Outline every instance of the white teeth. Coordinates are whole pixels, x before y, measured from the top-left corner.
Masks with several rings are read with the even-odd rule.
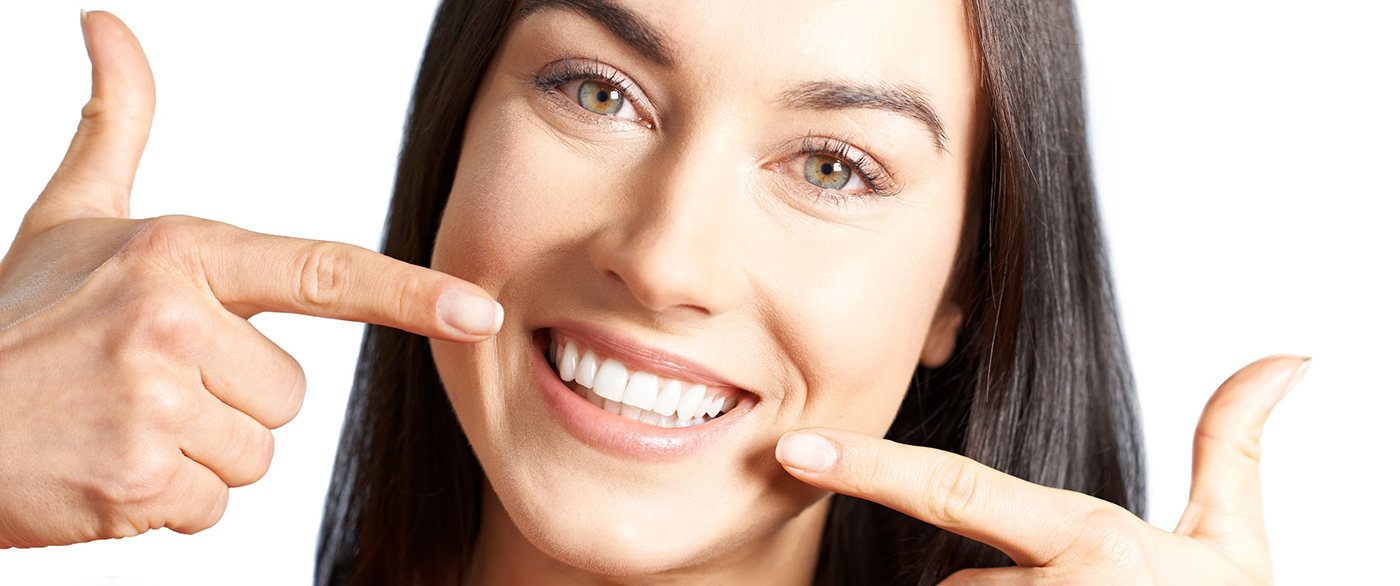
[[[684,385],[680,381],[667,379],[661,386],[656,404],[651,409],[663,416],[669,416],[674,415],[679,404]]]
[[[594,380],[593,390],[606,399],[621,401],[624,395],[628,374],[627,369],[619,362],[613,359],[606,359],[599,367]]]
[[[585,387],[589,388],[593,388],[598,366],[597,356],[591,350],[587,350],[580,359],[574,374],[576,382]]]
[[[718,415],[723,404],[724,400],[721,396],[707,397],[708,403],[704,409],[704,413],[712,418]]]
[[[641,409],[650,410],[654,408],[657,401],[658,391],[658,377],[652,374],[644,372],[636,372],[631,375],[621,400],[624,403]]]
[[[566,382],[574,380],[578,359],[578,347],[573,341],[569,341],[564,348],[557,363],[560,378]]]
[[[701,402],[707,390],[705,385],[695,384],[689,386],[684,392],[678,404],[676,416],[679,421],[685,421],[690,419],[699,413]]]
[[[597,407],[610,413],[662,428],[678,428],[701,424],[737,406],[738,396],[732,392],[712,391],[708,386],[664,378],[644,371],[631,371],[618,360],[600,356],[582,344],[561,336],[550,340],[549,352],[562,381],[577,383],[572,389]]]

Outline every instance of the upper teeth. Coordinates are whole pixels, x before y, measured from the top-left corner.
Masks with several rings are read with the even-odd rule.
[[[728,388],[711,388],[706,385],[665,378],[649,372],[627,368],[618,360],[601,355],[574,340],[556,334],[551,338],[550,355],[562,380],[566,382],[572,381],[589,391],[579,391],[596,405],[608,411],[660,427],[682,427],[701,423],[733,408],[738,402],[738,393]]]

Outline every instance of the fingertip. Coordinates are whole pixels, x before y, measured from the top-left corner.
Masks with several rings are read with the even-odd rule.
[[[1271,404],[1275,404],[1280,401],[1297,385],[1312,363],[1312,357],[1290,354],[1276,354],[1260,359],[1240,371],[1253,373],[1261,369],[1267,371],[1254,376],[1273,380],[1273,386],[1276,390]]]
[[[839,454],[836,444],[828,436],[809,430],[799,430],[785,433],[780,439],[775,449],[775,456],[785,467],[808,473],[819,474],[828,472],[835,467]]]
[[[142,90],[151,89],[154,85],[147,58],[139,40],[127,25],[117,15],[104,11],[82,11],[80,17],[85,44],[90,60],[93,65],[94,81],[114,84],[114,90],[124,86]]]
[[[1292,391],[1302,379],[1312,365],[1313,360],[1311,356],[1298,356],[1299,364],[1294,368],[1293,373],[1285,386],[1280,398],[1281,399]]]
[[[438,300],[437,313],[440,321],[457,334],[472,338],[492,336],[498,333],[504,321],[504,307],[492,298],[461,290],[452,290],[442,295]]]

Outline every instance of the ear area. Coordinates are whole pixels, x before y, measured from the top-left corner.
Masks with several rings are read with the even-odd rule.
[[[964,318],[963,310],[957,305],[952,303],[943,303],[936,312],[920,356],[920,364],[926,367],[935,368],[943,365],[949,360],[956,345],[957,335],[962,325]]]

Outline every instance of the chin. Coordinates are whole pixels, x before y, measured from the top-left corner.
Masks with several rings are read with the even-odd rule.
[[[731,562],[821,498],[785,474],[770,455],[782,430],[765,420],[770,411],[757,394],[730,384],[704,367],[595,326],[576,322],[555,322],[500,334],[478,345],[433,342],[433,352],[449,396],[491,486],[482,507],[484,518],[503,511],[519,537],[548,558],[591,573],[621,577],[679,574]]]
[[[619,577],[637,577],[680,574],[709,567],[731,554],[735,533],[731,519],[704,514],[699,508],[689,509],[671,499],[659,497],[644,505],[623,497],[601,503],[592,499],[570,498],[557,494],[541,493],[530,495],[501,495],[501,501],[515,527],[529,543],[547,557],[589,573]]]

